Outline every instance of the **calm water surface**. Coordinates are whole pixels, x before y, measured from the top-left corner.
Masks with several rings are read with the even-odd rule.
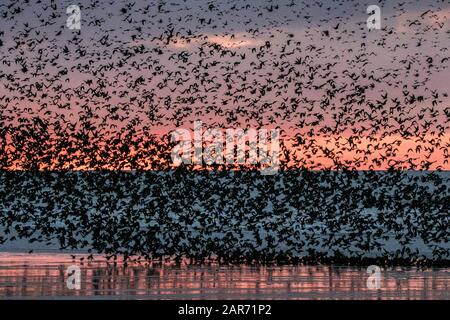
[[[390,268],[382,269],[380,289],[371,290],[367,288],[367,277],[366,268],[330,266],[260,266],[238,265],[233,266],[213,264],[196,265],[167,263],[163,264],[133,263],[126,265],[122,263],[112,264],[98,257],[91,262],[82,263],[78,260],[74,260],[67,254],[46,254],[0,253],[0,299],[28,298],[61,299],[81,298],[88,299],[450,299],[450,268]],[[66,286],[67,268],[71,265],[78,265],[81,270],[81,290],[71,290]]]

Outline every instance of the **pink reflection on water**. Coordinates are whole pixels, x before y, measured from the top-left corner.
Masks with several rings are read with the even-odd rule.
[[[382,271],[380,290],[369,290],[366,285],[368,275],[365,268],[355,267],[319,266],[273,266],[227,265],[209,264],[197,265],[166,263],[130,263],[126,266],[122,263],[112,264],[101,258],[82,263],[66,254],[34,254],[0,253],[0,298],[34,298],[145,299],[450,299],[450,269],[446,268],[423,269],[409,268],[387,268]],[[81,270],[81,290],[71,290],[66,287],[67,269],[68,265],[78,265]]]

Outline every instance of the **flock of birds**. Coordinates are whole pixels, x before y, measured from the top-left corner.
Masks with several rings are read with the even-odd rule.
[[[389,260],[430,261],[449,261],[449,193],[450,100],[445,89],[449,79],[450,7],[447,1],[381,1],[382,30],[367,30],[366,3],[354,0],[306,1],[162,1],[88,0],[81,5],[81,30],[69,30],[66,25],[68,1],[10,0],[0,3],[0,197],[0,224],[5,230],[1,241],[24,237],[34,241],[58,241],[62,248],[86,248],[112,256],[177,257],[265,260],[302,259],[364,259],[381,254]],[[213,165],[200,168],[189,165],[174,170],[170,155],[173,145],[169,133],[178,127],[191,128],[194,120],[202,120],[206,128],[279,128],[282,134],[280,176],[262,177],[254,174],[253,166]]]
[[[23,238],[34,244],[39,243],[71,251],[76,250],[89,251],[89,260],[98,252],[110,260],[122,258],[126,260],[149,261],[161,260],[202,262],[206,261],[264,263],[311,263],[360,264],[449,265],[450,192],[448,172],[412,172],[408,174],[398,171],[284,171],[272,176],[261,176],[259,172],[245,171],[188,172],[175,170],[164,172],[89,171],[85,172],[7,172],[0,174],[0,224],[3,228],[0,238],[0,243]]]

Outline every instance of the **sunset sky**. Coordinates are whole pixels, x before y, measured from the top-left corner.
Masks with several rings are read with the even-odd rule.
[[[114,169],[153,168],[152,163],[159,159],[159,151],[149,152],[148,139],[154,135],[160,137],[178,128],[192,129],[194,120],[202,120],[206,128],[280,128],[288,155],[281,156],[287,167],[373,169],[399,168],[404,169],[449,169],[450,125],[450,99],[447,94],[450,77],[450,5],[444,1],[379,1],[383,29],[368,31],[366,24],[368,6],[375,3],[363,1],[192,1],[114,1],[83,1],[81,31],[66,28],[66,9],[73,1],[54,1],[42,3],[33,0],[27,6],[10,0],[0,6],[2,25],[0,33],[0,169],[7,169]],[[89,161],[98,156],[98,164]]]

